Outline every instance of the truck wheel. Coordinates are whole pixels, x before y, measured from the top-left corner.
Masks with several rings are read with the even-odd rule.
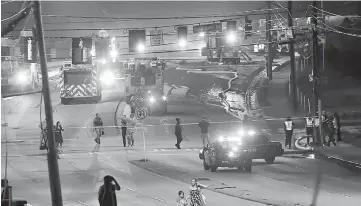
[[[211,171],[212,172],[216,172],[216,171],[218,167],[216,166],[212,166],[210,167]]]
[[[208,164],[207,166],[207,164],[203,158],[203,164],[204,170],[209,170],[210,168]]]
[[[246,160],[245,163],[244,168],[246,172],[252,172],[252,160]]]
[[[275,157],[268,157],[270,158],[265,158],[266,163],[269,164],[273,164],[275,160]]]

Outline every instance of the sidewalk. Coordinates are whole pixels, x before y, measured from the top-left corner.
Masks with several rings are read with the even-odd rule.
[[[291,102],[289,101],[288,90],[288,78],[290,74],[290,66],[288,65],[280,70],[279,72],[274,72],[273,77],[274,77],[271,84],[268,88],[268,99],[269,107],[263,109],[264,115],[269,117],[276,118],[284,119],[288,116],[295,117],[303,117],[307,115],[307,113],[301,107],[298,112],[294,112],[292,108]],[[354,145],[361,145],[361,134],[352,134],[345,131],[341,134],[343,134],[343,142],[341,142],[339,147],[327,147],[317,148],[318,154],[326,157],[329,159],[331,158],[336,161],[345,163],[346,162],[353,165],[359,164],[360,169],[361,167],[361,148]],[[269,121],[272,128],[277,123],[279,129],[281,122],[283,121]],[[298,124],[299,120],[294,123]]]

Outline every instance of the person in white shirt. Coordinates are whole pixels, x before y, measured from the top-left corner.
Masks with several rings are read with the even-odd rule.
[[[315,114],[317,115],[313,118],[314,122],[314,141],[313,139],[314,143],[316,138],[317,138],[317,141],[315,142],[320,142],[320,129],[319,129],[321,121],[318,115],[318,113]]]
[[[293,133],[294,124],[292,120],[291,121],[291,117],[288,117],[286,121],[284,123],[284,130],[286,135],[285,146],[286,148],[288,145],[290,150],[291,148],[291,141]]]
[[[307,141],[307,145],[309,145],[310,141],[310,137],[313,137],[313,130],[314,124],[314,120],[311,115],[311,114],[310,112],[307,118],[306,117],[306,122],[305,126],[306,130]]]

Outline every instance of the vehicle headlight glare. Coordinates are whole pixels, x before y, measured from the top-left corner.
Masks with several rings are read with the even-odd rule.
[[[244,135],[244,131],[243,130],[239,130],[238,133],[240,135]]]
[[[155,98],[154,97],[150,97],[149,101],[152,103],[156,102],[155,101]]]
[[[114,80],[113,77],[113,73],[111,71],[107,71],[103,73],[100,79],[102,83],[108,85],[112,84],[113,80]]]
[[[25,72],[19,72],[17,75],[17,77],[18,83],[22,84],[26,82],[27,80],[27,76]]]
[[[219,136],[221,137],[218,137],[218,139],[220,142],[224,141],[224,137],[223,136]]]
[[[229,152],[228,155],[230,157],[234,157],[235,156],[234,152]]]
[[[101,59],[100,61],[102,64],[106,64],[107,63],[106,59]]]
[[[255,131],[251,130],[249,132],[248,130],[248,135],[254,135],[255,133]]]

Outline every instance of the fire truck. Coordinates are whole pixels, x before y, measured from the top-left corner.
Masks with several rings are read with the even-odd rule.
[[[124,70],[124,62],[118,61],[120,62],[103,62],[97,63],[97,67],[99,72],[99,79],[101,84],[104,89],[107,88],[113,89],[114,88],[120,83],[119,80],[124,80],[125,73]]]
[[[72,65],[68,66],[65,65],[61,68],[60,83],[59,82],[61,103],[65,105],[76,100],[81,100],[93,103],[97,103],[101,100],[102,96],[102,88],[98,76],[98,70],[96,66],[91,64],[77,65]]]
[[[236,44],[235,45],[231,45],[227,43],[227,36],[228,38],[226,31],[222,31],[222,32],[208,34],[205,36],[205,40],[207,45],[206,47],[202,48],[202,56],[207,56],[207,60],[213,62],[220,62],[226,64],[237,64],[239,63],[241,59],[244,59],[248,62],[252,62],[252,58],[248,55],[246,51]]]
[[[129,59],[125,64],[125,92],[129,102],[133,96],[135,100],[134,104],[138,107],[147,107],[149,115],[159,112],[163,114],[167,112],[167,102],[168,98],[164,92],[164,78],[163,74],[165,66],[163,62],[160,61],[155,58],[150,59],[141,59],[137,60],[133,59]]]

